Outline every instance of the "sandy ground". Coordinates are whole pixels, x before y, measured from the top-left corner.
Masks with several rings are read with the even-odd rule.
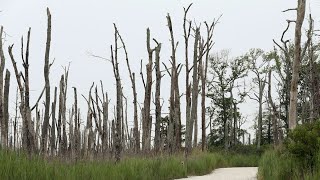
[[[211,174],[203,176],[195,176],[179,180],[256,180],[257,178],[258,168],[256,167],[242,167],[240,168],[222,168],[214,170]]]

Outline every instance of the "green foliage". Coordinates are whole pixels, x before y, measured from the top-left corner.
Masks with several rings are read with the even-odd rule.
[[[259,163],[259,179],[270,180],[284,180],[295,179],[299,180],[300,178],[299,172],[300,172],[299,166],[297,162],[294,157],[287,153],[283,153],[279,151],[271,150],[270,151],[266,151],[262,157]]]
[[[241,166],[256,166],[258,157],[256,156],[237,155],[221,153],[210,153],[196,152],[189,157],[187,162],[184,163],[184,155],[170,156],[162,156],[155,158],[130,158],[122,160],[119,164],[115,164],[109,161],[82,161],[74,163],[69,162],[49,161],[44,160],[38,157],[29,158],[24,155],[11,152],[0,151],[0,179],[72,179],[102,179],[106,180],[110,179],[124,180],[128,179],[137,180],[147,180],[151,179],[160,180],[173,179],[187,177],[187,175],[203,175],[209,173],[213,170],[220,167]]]
[[[307,123],[299,126],[294,129],[293,131],[289,132],[288,137],[285,142],[285,145],[289,152],[290,153],[294,156],[307,168],[313,168],[316,162],[318,151],[319,153],[320,145],[320,122],[318,121],[314,123]]]
[[[269,180],[278,180],[287,179],[298,180],[303,179],[316,180],[320,179],[320,122],[318,121],[314,123],[309,123],[298,126],[293,131],[289,132],[288,136],[284,144],[284,148],[277,150],[271,150],[266,152],[262,157],[259,163],[259,175],[261,179]]]

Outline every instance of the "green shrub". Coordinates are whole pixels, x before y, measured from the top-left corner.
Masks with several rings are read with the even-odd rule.
[[[309,123],[297,126],[293,131],[289,132],[288,137],[285,142],[285,147],[287,148],[288,152],[297,158],[302,165],[306,168],[314,168],[315,162],[316,164],[317,157],[320,147],[320,122],[318,121],[314,123]]]

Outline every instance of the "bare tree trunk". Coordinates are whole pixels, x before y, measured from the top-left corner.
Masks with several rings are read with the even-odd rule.
[[[6,131],[5,129],[6,125],[5,127],[4,111],[4,107],[3,86],[4,75],[5,61],[5,57],[3,51],[3,46],[2,48],[3,43],[2,40],[3,28],[1,25],[0,34],[0,70],[0,119],[1,133],[1,137],[2,147],[6,147],[7,143],[6,142],[5,136],[6,138],[5,131]]]
[[[201,90],[202,88],[201,95],[201,119],[202,125],[201,123],[202,131],[202,142],[201,146],[203,152],[204,151],[206,146],[206,125],[205,118],[206,110],[205,106],[206,88],[206,78],[208,62],[208,56],[210,55],[207,55],[206,60],[205,66],[203,70],[203,66],[202,65],[201,72]]]
[[[147,81],[145,85],[145,95],[144,99],[143,124],[143,130],[142,143],[144,152],[150,151],[151,145],[149,142],[150,142],[151,138],[150,130],[149,129],[151,121],[150,120],[150,111],[151,97],[152,77],[152,59],[154,49],[151,49],[150,44],[150,31],[148,27],[147,32],[147,48],[149,60],[148,59],[148,64],[146,65]]]
[[[48,24],[47,31],[47,38],[45,54],[44,74],[45,82],[45,90],[46,94],[45,103],[45,109],[44,120],[42,128],[41,151],[41,152],[45,154],[47,147],[47,136],[49,123],[50,99],[50,90],[49,71],[49,57],[50,53],[51,37],[51,16],[50,11],[47,7]]]
[[[263,101],[262,103],[263,88],[262,90],[259,86],[259,107],[258,122],[258,131],[257,144],[257,148],[260,149],[262,141],[262,117],[263,119],[262,114],[262,105]]]
[[[160,95],[161,79],[162,77],[160,69],[160,57],[161,43],[156,47],[155,52],[155,60],[156,78],[156,85],[155,100],[155,104],[156,108],[155,113],[156,118],[155,127],[155,135],[154,146],[156,154],[158,151],[159,153],[160,145],[160,132],[161,114],[161,108],[160,99]]]
[[[52,115],[51,132],[51,137],[50,141],[52,142],[50,142],[51,148],[51,155],[54,156],[55,154],[56,148],[55,144],[56,146],[56,107],[57,91],[57,87],[55,87],[54,96],[54,100],[52,104]]]
[[[188,50],[189,40],[191,29],[191,22],[190,20],[187,27],[187,14],[192,4],[191,4],[187,7],[189,8],[184,8],[184,19],[183,26],[184,32],[185,52],[185,59],[186,73],[185,71],[186,76],[186,80],[185,84],[186,88],[186,123],[185,146],[185,155],[186,159],[191,150],[191,144],[189,144],[189,140],[192,135],[192,130],[190,127],[191,124],[192,126],[191,119],[191,86],[189,82],[189,75],[190,71],[189,66]],[[191,131],[191,136],[190,135],[190,129]],[[189,150],[188,147],[188,146],[190,146]]]
[[[61,129],[62,125],[62,120],[63,108],[64,86],[64,75],[62,75],[60,81],[60,87],[59,104],[58,121],[57,131],[59,146],[59,154],[62,154],[63,156],[64,152],[62,151],[64,151],[63,146],[62,136],[61,132],[62,133]]]
[[[24,94],[24,103],[21,103],[24,105],[23,109],[23,113],[26,121],[25,126],[27,132],[25,142],[26,140],[26,146],[29,153],[30,154],[35,151],[35,146],[34,141],[35,137],[34,133],[34,129],[32,125],[31,117],[31,113],[29,99],[30,99],[29,94],[29,46],[30,38],[31,28],[29,28],[28,34],[26,51],[25,56],[23,60],[24,62],[23,64],[25,72],[24,74],[25,76],[25,81],[24,86],[25,84],[24,90],[25,88]],[[22,51],[23,49],[23,37],[22,39]]]
[[[103,103],[102,105],[103,107],[103,129],[102,142],[102,146],[104,157],[106,154],[106,152],[108,148],[108,135],[107,137],[108,131],[108,96],[106,93],[106,99]]]
[[[114,32],[115,40],[115,46],[114,53],[111,45],[111,58],[113,67],[114,75],[114,76],[116,80],[117,100],[116,109],[116,123],[114,140],[115,140],[114,144],[115,150],[115,158],[116,162],[119,162],[121,157],[121,148],[122,150],[121,143],[121,126],[122,118],[121,114],[122,110],[121,104],[122,106],[121,100],[122,102],[122,91],[121,82],[118,65],[118,45],[117,43],[118,37],[116,25],[114,23],[115,34]]]
[[[9,98],[10,80],[10,74],[9,70],[6,70],[5,78],[4,93],[3,110],[4,108],[3,114],[4,118],[3,119],[4,121],[2,125],[2,131],[1,133],[3,137],[4,142],[3,143],[5,146],[2,147],[7,148],[9,144],[8,143],[8,136],[9,128],[8,130],[9,124],[9,109],[8,111],[9,105]]]
[[[278,145],[278,122],[277,118],[279,117],[279,113],[278,113],[275,105],[272,99],[271,92],[271,70],[269,70],[268,79],[268,99],[271,106],[273,113],[272,111],[272,115],[271,119],[272,117],[273,133],[273,139],[274,145]]]
[[[201,72],[201,90],[202,88],[201,97],[201,108],[202,134],[202,151],[204,151],[206,146],[206,127],[205,123],[206,123],[205,119],[206,109],[205,105],[206,91],[206,83],[208,67],[209,58],[209,54],[213,44],[212,38],[213,36],[213,32],[214,28],[217,23],[219,19],[218,19],[216,23],[214,20],[210,27],[209,26],[206,22],[205,24],[206,24],[207,33],[207,37],[205,55],[205,63],[203,67],[202,65]],[[210,125],[211,127],[211,123],[210,121]]]
[[[168,129],[168,146],[169,154],[173,153],[173,151],[175,151],[177,143],[176,140],[177,136],[175,136],[179,134],[174,132],[178,132],[178,117],[176,103],[175,104],[176,98],[176,89],[179,87],[176,87],[177,83],[176,80],[177,76],[176,55],[176,50],[177,46],[175,43],[171,18],[169,14],[167,16],[167,21],[171,39],[171,66],[172,64],[171,71],[171,80],[170,101],[170,109]]]
[[[134,144],[135,153],[138,153],[140,150],[140,139],[138,129],[138,118],[137,101],[137,95],[135,81],[135,73],[132,73],[129,62],[128,54],[126,48],[125,44],[120,34],[117,29],[118,34],[124,49],[126,57],[126,61],[129,74],[130,80],[131,80],[133,96],[134,112],[134,125],[133,134],[135,143]]]
[[[193,59],[193,81],[192,98],[190,122],[186,124],[186,150],[187,154],[190,154],[191,153],[192,143],[192,136],[194,121],[196,121],[197,117],[197,99],[193,97],[196,97],[198,93],[198,67],[198,47],[200,39],[200,29],[196,27],[195,34],[194,52]]]
[[[301,62],[301,31],[305,15],[305,10],[306,0],[298,0],[297,13],[296,23],[295,30],[295,44],[294,59],[292,69],[292,75],[290,92],[290,96],[289,117],[289,129],[293,129],[296,127],[297,121],[297,100],[298,92],[297,90],[298,86],[299,74]]]

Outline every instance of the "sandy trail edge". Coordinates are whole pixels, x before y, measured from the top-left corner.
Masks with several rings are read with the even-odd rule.
[[[194,176],[186,178],[180,179],[178,180],[255,180],[257,179],[258,167],[239,167],[235,168],[220,168],[215,170],[210,174],[202,176]]]

